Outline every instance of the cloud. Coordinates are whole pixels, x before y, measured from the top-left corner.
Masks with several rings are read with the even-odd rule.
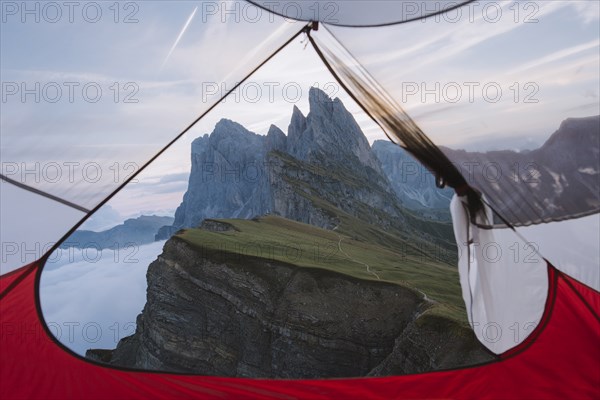
[[[80,229],[86,230],[97,231],[101,231],[106,230],[119,224],[123,222],[123,217],[119,214],[120,213],[108,204],[107,204],[102,207],[89,218],[85,222]]]
[[[172,182],[162,183],[159,185],[148,189],[147,194],[161,194],[178,193],[182,193],[186,191],[188,186],[188,181],[179,181],[177,182]]]
[[[565,111],[568,112],[587,112],[591,115],[597,115],[600,111],[600,102],[596,101],[591,103],[582,104],[578,106],[566,109]]]
[[[108,249],[98,253],[91,249],[87,251],[68,249],[59,249],[50,258],[42,273],[40,284],[40,293],[41,305],[44,318],[51,331],[64,345],[81,355],[89,348],[114,348],[121,338],[134,333],[136,317],[141,312],[146,300],[146,273],[148,265],[161,253],[164,242],[156,242],[136,248],[128,248],[117,251]]]
[[[597,59],[598,50],[600,46],[600,39],[595,39],[590,41],[580,44],[558,50],[535,60],[526,63],[511,71],[510,74],[516,74],[533,69],[545,69],[548,65],[552,66],[559,61],[570,60],[575,56],[590,50],[594,50]]]
[[[188,172],[166,174],[159,177],[142,177],[135,183],[128,185],[125,192],[129,197],[150,196],[157,194],[178,193],[184,193],[187,189],[189,176],[189,172]]]
[[[186,21],[179,34],[169,51],[162,64],[161,69],[163,68],[168,61],[171,55],[177,46],[181,39],[185,33],[189,25],[193,19],[198,9],[196,6]]]
[[[160,180],[159,182],[165,184],[163,183],[184,182],[188,183],[187,182],[189,178],[189,172],[183,172],[179,173],[176,173],[168,174],[161,176]]]
[[[600,3],[596,1],[570,1],[569,4],[571,6],[575,9],[579,17],[585,24],[589,24],[600,19]]]

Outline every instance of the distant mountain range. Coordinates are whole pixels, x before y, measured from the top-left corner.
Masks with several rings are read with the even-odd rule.
[[[491,205],[507,220],[514,225],[524,225],[585,215],[600,212],[600,115],[583,118],[570,118],[562,122],[560,126],[540,148],[525,152],[517,152],[509,150],[484,152],[468,152],[461,150],[442,149],[455,164],[459,166],[467,180],[474,186],[483,191]]]
[[[445,229],[422,221],[450,221],[449,205],[454,190],[437,188],[432,174],[402,148],[388,141],[376,140],[371,147],[357,123],[339,99],[331,99],[319,89],[311,88],[309,95],[310,111],[306,117],[294,106],[287,134],[272,124],[266,136],[252,133],[238,123],[225,119],[218,122],[213,132],[193,140],[191,152],[192,166],[187,190],[174,218],[150,216],[144,216],[103,232],[76,231],[67,243],[75,242],[79,248],[89,242],[104,249],[116,243],[134,242],[141,244],[167,239],[180,229],[195,227],[208,218],[251,218],[272,214],[331,230],[341,223],[340,215],[347,215],[378,227],[433,239],[442,229],[445,243],[451,239]],[[483,152],[470,152],[441,147],[472,185],[482,190],[491,204],[510,222],[517,225],[588,214],[599,211],[598,181],[600,172],[600,116],[566,119],[560,127],[540,148],[531,151],[517,152],[509,150]],[[523,207],[523,198],[528,198],[529,207]]]
[[[113,248],[123,248],[129,245],[133,244],[137,246],[150,243],[155,241],[155,236],[159,228],[174,221],[173,217],[157,216],[153,215],[149,216],[144,215],[137,218],[128,219],[123,223],[105,231],[97,232],[86,230],[76,230],[66,241],[61,244],[61,248],[94,248],[98,249]]]

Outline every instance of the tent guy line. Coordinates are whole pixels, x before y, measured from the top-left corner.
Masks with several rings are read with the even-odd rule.
[[[0,174],[0,179],[6,182],[28,191],[47,198],[77,210],[86,213],[90,213],[90,210],[86,208],[74,203],[44,191],[29,186]]]

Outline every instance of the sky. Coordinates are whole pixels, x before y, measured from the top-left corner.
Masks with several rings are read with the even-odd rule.
[[[281,45],[304,25],[266,13],[245,2],[119,2],[81,3],[77,8],[8,2],[2,2],[0,71],[2,76],[1,154],[2,174],[90,209],[110,193],[169,140],[173,138],[269,54]],[[599,114],[599,3],[594,1],[556,1],[522,2],[477,2],[449,15],[386,28],[328,28],[400,103],[436,143],[468,149],[531,148],[539,146],[565,118]],[[341,89],[316,56],[302,34],[206,116],[139,178],[127,199],[120,194],[111,205],[123,219],[143,213],[172,213],[181,199],[189,170],[189,145],[194,138],[212,131],[215,123],[222,117],[233,119],[256,133],[265,134],[272,122],[286,131],[293,104],[307,114],[307,88],[316,85],[342,100],[354,114],[370,142],[385,136]],[[391,13],[342,1],[333,17],[325,9],[329,3],[320,3],[321,16],[343,21],[364,15],[369,21]],[[319,43],[336,45],[327,29],[312,33]]]
[[[431,19],[424,23],[408,24],[379,30],[378,43],[394,43],[392,51],[382,45],[374,46],[372,39],[355,29],[331,28],[334,33],[377,80],[396,98],[434,142],[456,148],[487,150],[497,147],[510,149],[514,140],[528,137],[540,145],[565,118],[598,115],[600,106],[598,101],[600,37],[599,32],[600,3],[587,1],[564,2],[550,1],[528,3],[508,2],[478,2],[456,14]],[[498,138],[504,139],[504,145],[499,147]]]
[[[76,9],[46,7],[9,2],[2,3],[1,47],[2,99],[2,172],[28,184],[91,209],[169,140],[174,137],[268,55],[304,25],[270,15],[245,2],[126,2],[115,8],[113,3],[84,3]],[[450,15],[387,28],[329,28],[384,87],[391,93],[436,143],[469,149],[537,147],[568,117],[599,114],[599,3],[594,1],[557,1],[523,2],[479,2]],[[153,183],[162,175],[185,176],[190,143],[195,137],[210,132],[220,117],[232,118],[258,134],[265,134],[272,122],[285,131],[294,104],[307,114],[307,88],[317,84],[333,96],[339,96],[355,116],[370,141],[386,137],[340,89],[301,34],[178,142],[181,153],[171,152],[160,160]],[[367,9],[341,2],[336,17],[354,19]],[[312,34],[323,45],[332,42],[328,30],[322,29]],[[39,162],[40,176],[25,173]],[[376,18],[374,9],[365,18]]]
[[[457,20],[431,19],[427,22],[373,30],[372,38],[355,28],[329,28],[384,87],[389,90],[437,143],[472,150],[519,149],[539,147],[565,118],[599,114],[600,39],[598,19],[600,15],[599,4],[594,2],[542,2],[533,7],[502,2],[503,17],[496,20],[493,13],[474,8]],[[309,86],[319,86],[332,97],[340,97],[355,116],[370,142],[385,138],[383,133],[344,92],[324,67],[304,37],[300,37],[276,56],[227,99],[204,118],[183,140],[146,174],[147,179],[115,200],[115,206],[128,215],[148,210],[140,200],[154,195],[157,203],[172,205],[159,208],[157,212],[173,212],[186,188],[189,168],[189,145],[194,138],[212,131],[215,123],[222,117],[234,119],[256,133],[265,134],[271,124],[278,125],[285,133],[294,104],[308,114],[307,94]],[[322,30],[314,34],[319,42],[328,45],[332,38],[328,31]],[[388,44],[398,42],[391,50]],[[460,101],[453,101],[460,92]]]
[[[118,2],[81,3],[72,11],[58,1],[59,10],[34,2],[2,2],[0,34],[1,111],[0,115],[2,174],[91,209],[248,73],[304,25],[259,12],[247,3],[178,1]],[[536,148],[568,117],[599,115],[600,3],[595,1],[555,1],[521,2],[481,2],[459,14],[386,28],[322,28],[313,34],[319,43],[336,48],[331,32],[401,104],[436,143],[467,149]],[[318,58],[303,34],[299,36],[203,119],[81,227],[102,231],[128,218],[145,214],[172,215],[185,193],[190,166],[190,145],[194,138],[211,132],[219,118],[233,119],[257,134],[265,134],[272,123],[286,132],[293,106],[308,114],[308,88],[317,85],[333,97],[339,97],[356,118],[371,143],[385,136],[341,89]],[[142,308],[145,291],[145,267],[160,251],[161,244],[152,244],[140,253],[140,262],[132,266],[104,257],[96,264],[82,259],[48,268],[42,280],[42,299],[54,299],[43,308],[47,321],[55,321],[65,331],[64,321],[98,322],[105,333],[97,347],[114,347],[106,333],[112,323],[127,324]],[[1,183],[2,274],[32,260],[73,226],[84,214]],[[357,17],[371,8],[352,9],[348,2],[339,4],[339,16]],[[89,344],[78,339],[73,345],[80,352]],[[120,303],[126,291],[131,304]],[[496,98],[498,86],[503,94]]]

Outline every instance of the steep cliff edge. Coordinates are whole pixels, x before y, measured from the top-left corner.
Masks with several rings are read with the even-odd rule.
[[[361,244],[333,232],[269,216],[266,220],[225,222],[206,221],[201,229],[188,230],[173,237],[165,245],[163,252],[148,268],[147,303],[138,318],[136,334],[122,340],[111,354],[92,350],[86,355],[116,365],[145,369],[240,377],[313,378],[398,374],[453,367],[484,361],[490,358],[464,324],[451,318],[441,317],[435,312],[438,302],[445,295],[433,287],[424,294],[402,279],[403,270],[389,260],[399,257],[373,245]],[[424,266],[423,275],[444,274],[449,279],[455,270]],[[369,259],[383,258],[379,265]],[[452,341],[447,341],[451,331]]]

